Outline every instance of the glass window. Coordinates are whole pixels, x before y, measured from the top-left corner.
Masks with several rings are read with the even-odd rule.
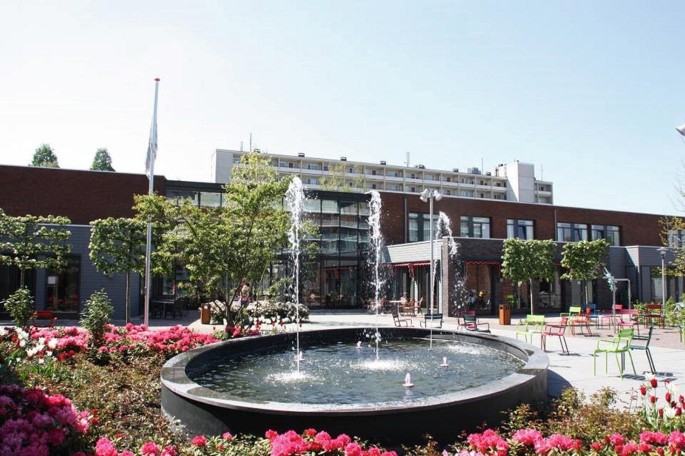
[[[215,192],[200,192],[200,205],[203,207],[220,207],[222,203],[222,194]]]
[[[606,239],[611,246],[620,246],[620,230],[618,226],[604,225],[591,225],[591,240]]]
[[[80,297],[80,256],[67,256],[67,266],[61,270],[47,270],[46,281],[46,302],[45,309],[60,311],[79,311]]]
[[[167,193],[167,198],[172,201],[176,202],[179,205],[182,199],[190,199],[195,206],[199,205],[199,198],[200,192],[196,191],[172,190]]]
[[[433,223],[430,223],[430,218],[428,214],[416,213],[409,213],[409,242],[425,241],[430,239],[430,233],[431,227],[435,227],[438,219],[438,214],[433,214]]]
[[[531,220],[523,220],[507,219],[507,238],[517,238],[525,240],[534,239],[534,222]]]
[[[485,238],[490,238],[490,218],[482,217],[462,216],[460,226],[460,237]]]
[[[566,242],[575,242],[584,240],[588,240],[588,226],[585,224],[561,222],[557,222],[557,241]]]

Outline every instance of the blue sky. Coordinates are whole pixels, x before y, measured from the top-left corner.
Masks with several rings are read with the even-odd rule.
[[[498,164],[516,160],[535,164],[536,177],[553,181],[556,205],[638,212],[683,215],[685,199],[678,196],[677,187],[685,182],[685,143],[673,127],[685,123],[685,59],[683,55],[685,2],[679,1],[305,1],[29,1],[0,3],[0,164],[27,165],[39,144],[48,143],[55,149],[62,168],[88,169],[97,148],[107,147],[117,171],[143,173],[154,97],[154,77],[161,78],[159,97],[159,148],[156,172],[172,179],[211,181],[211,155],[216,148],[247,148],[251,132],[254,146],[270,152],[365,161],[403,164],[409,151],[411,163],[439,169],[482,167],[487,171]]]

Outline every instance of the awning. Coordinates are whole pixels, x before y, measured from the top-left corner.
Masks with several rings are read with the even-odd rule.
[[[399,267],[408,267],[429,266],[431,262],[412,262],[410,263],[402,263],[392,264],[392,267],[398,268]]]

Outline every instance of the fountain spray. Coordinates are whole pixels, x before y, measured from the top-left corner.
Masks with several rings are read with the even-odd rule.
[[[377,191],[370,191],[371,198],[369,204],[370,212],[368,222],[371,229],[370,238],[374,256],[374,279],[375,289],[374,302],[376,313],[375,341],[376,347],[376,361],[379,357],[379,350],[380,334],[379,330],[380,296],[381,281],[379,277],[380,259],[382,240],[380,229],[381,199],[380,195]]]
[[[299,303],[299,265],[300,243],[299,233],[304,209],[304,195],[302,183],[299,177],[294,175],[286,193],[286,201],[290,210],[291,222],[291,226],[288,233],[288,237],[291,247],[291,251],[293,266],[294,287],[293,298],[296,311],[296,357],[297,371],[300,372],[300,362],[304,359],[300,350],[300,343],[299,330],[300,326]]]

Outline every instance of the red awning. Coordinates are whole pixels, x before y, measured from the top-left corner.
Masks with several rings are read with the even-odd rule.
[[[395,268],[404,267],[408,267],[429,266],[431,262],[414,262],[410,263],[402,263],[392,264],[392,267],[397,267]]]

